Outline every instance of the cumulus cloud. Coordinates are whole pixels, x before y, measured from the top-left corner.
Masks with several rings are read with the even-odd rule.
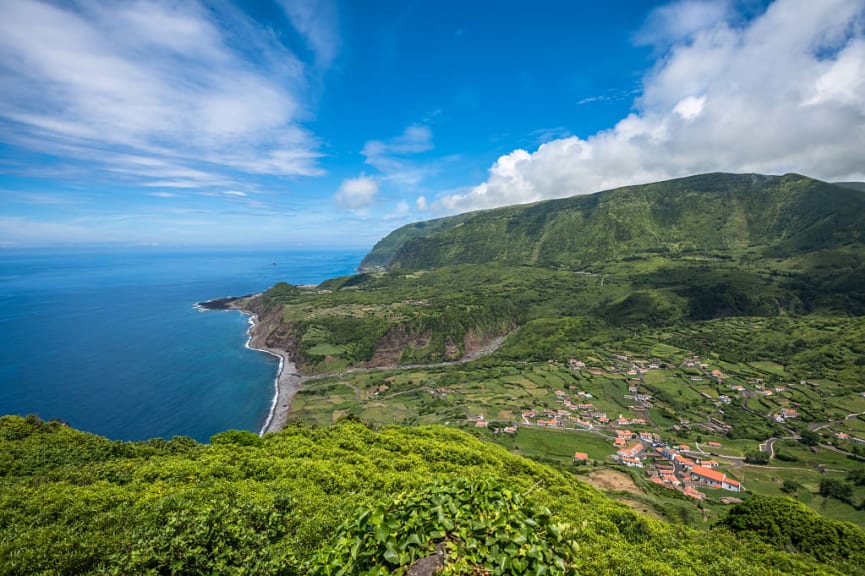
[[[229,172],[286,176],[320,174],[318,140],[301,125],[304,110],[305,64],[269,34],[227,3],[209,7],[196,1],[146,0],[125,3],[103,0],[57,3],[40,0],[4,0],[0,5],[0,132],[5,143],[132,178],[138,184],[179,187],[198,187],[224,183]]]
[[[583,139],[573,136],[545,143],[533,152],[519,149],[499,158],[489,170],[488,179],[480,185],[438,198],[438,208],[448,211],[461,211],[588,193],[613,187],[712,171],[783,173],[793,171],[830,180],[865,180],[865,33],[865,3],[861,0],[777,0],[762,14],[739,26],[723,20],[710,24],[706,18],[693,17],[682,33],[672,30],[673,44],[644,79],[642,94],[635,102],[635,111],[609,129]],[[679,2],[666,7],[665,18],[672,22],[698,4],[707,6],[712,3]]]
[[[419,211],[424,211],[428,209],[428,204],[427,200],[425,196],[419,196],[416,200],[416,206]]]
[[[385,179],[408,185],[418,184],[428,172],[428,169],[418,165],[411,161],[411,156],[432,150],[433,146],[431,130],[427,125],[415,124],[406,128],[402,134],[389,140],[373,140],[366,142],[361,152],[365,157],[366,164],[371,165],[382,173]]]
[[[378,192],[379,188],[378,182],[373,178],[362,175],[360,177],[344,179],[341,184],[334,198],[340,206],[348,209],[357,210],[363,209],[372,204]]]

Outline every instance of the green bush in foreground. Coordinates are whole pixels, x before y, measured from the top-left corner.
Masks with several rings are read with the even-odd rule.
[[[185,575],[358,574],[382,568],[395,572],[443,543],[450,573],[526,573],[530,568],[539,573],[645,576],[865,575],[865,551],[856,546],[847,547],[844,556],[828,552],[842,538],[859,543],[865,535],[850,523],[840,532],[824,531],[822,517],[802,515],[797,529],[814,534],[814,545],[785,552],[785,541],[764,538],[760,522],[724,527],[701,532],[651,519],[607,498],[572,475],[526,459],[464,433],[441,426],[372,428],[350,420],[320,429],[294,425],[256,441],[244,433],[217,435],[212,445],[201,445],[184,438],[134,443],[114,442],[58,424],[9,416],[0,418],[0,575]]]
[[[415,561],[435,554],[437,546],[443,548],[444,562],[443,574],[565,574],[573,565],[579,546],[569,538],[569,526],[554,523],[549,509],[526,502],[520,494],[498,480],[489,479],[476,482],[460,479],[446,484],[437,483],[414,494],[400,496],[390,502],[362,510],[341,529],[332,548],[326,549],[313,561],[310,573],[315,575],[356,574],[374,575],[401,574]]]

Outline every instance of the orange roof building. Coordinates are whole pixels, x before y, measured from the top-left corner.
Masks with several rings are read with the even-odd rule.
[[[691,471],[692,477],[698,481],[705,483],[708,487],[719,488],[730,491],[738,492],[744,489],[738,481],[727,477],[723,472],[700,466],[694,466]]]

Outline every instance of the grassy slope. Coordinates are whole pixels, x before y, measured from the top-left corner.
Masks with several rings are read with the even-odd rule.
[[[865,225],[865,197],[859,192],[796,175],[777,177],[753,175],[707,174],[681,179],[538,203],[533,205],[502,208],[436,221],[436,226],[421,230],[415,225],[395,231],[372,250],[377,263],[387,260],[389,266],[416,269],[459,263],[498,262],[572,268],[595,268],[598,263],[635,255],[655,253],[676,254],[695,252],[738,258],[747,254],[791,254],[835,247],[850,241],[862,242]]]
[[[572,569],[591,574],[863,574],[863,561],[846,547],[835,559],[835,567],[819,565],[806,554],[791,555],[775,551],[744,536],[739,540],[724,528],[702,533],[652,520],[617,504],[571,476],[511,454],[504,449],[443,427],[371,429],[353,421],[317,429],[294,426],[262,439],[248,433],[229,432],[216,436],[209,447],[181,438],[143,443],[113,442],[59,425],[3,416],[0,425],[0,574],[188,574],[302,574],[313,553],[327,554],[337,527],[353,515],[358,506],[391,501],[395,493],[414,491],[435,481],[450,483],[459,478],[496,478],[511,490],[527,494],[528,504],[547,506],[578,554]],[[863,538],[851,525],[844,525],[847,534]]]

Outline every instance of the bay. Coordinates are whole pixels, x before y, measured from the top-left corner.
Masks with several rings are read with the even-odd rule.
[[[238,312],[201,311],[193,307],[196,302],[220,297],[261,292],[279,281],[301,284],[317,283],[327,278],[352,273],[365,252],[356,250],[157,252],[143,250],[58,252],[6,250],[0,254],[0,414],[36,414],[44,419],[61,419],[74,427],[124,441],[184,435],[206,442],[212,434],[229,429],[259,430],[269,411],[278,361],[272,356],[245,348],[248,317]]]

